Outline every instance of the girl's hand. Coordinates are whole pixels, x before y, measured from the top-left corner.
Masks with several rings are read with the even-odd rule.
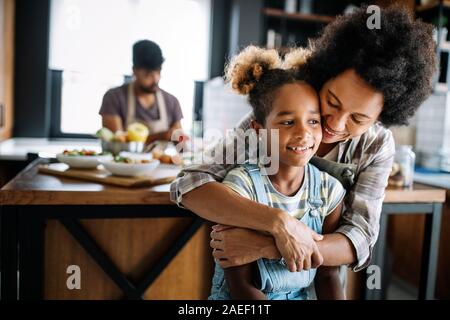
[[[225,268],[247,264],[264,257],[267,258],[280,258],[275,246],[273,237],[264,235],[259,232],[243,228],[238,228],[221,225],[215,225],[211,234],[212,241],[211,239],[210,245],[213,249],[213,256],[222,268]]]
[[[284,213],[285,214],[280,215],[280,224],[275,229],[273,236],[274,236],[276,245],[281,255],[285,260],[287,268],[292,272],[307,270],[311,268],[316,268],[323,263],[323,258],[317,246],[316,241],[322,240],[323,236],[318,234],[304,224],[300,221]]]

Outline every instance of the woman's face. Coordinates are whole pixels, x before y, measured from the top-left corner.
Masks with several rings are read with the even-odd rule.
[[[334,143],[359,136],[368,130],[378,118],[382,111],[383,107],[383,95],[374,89],[361,78],[352,68],[343,72],[336,77],[326,82],[320,92],[320,99],[322,119],[322,142],[328,144]]]
[[[285,84],[276,91],[270,114],[266,118],[264,128],[268,130],[275,129],[279,129],[279,157],[280,165],[294,166],[298,167],[306,165],[311,158],[316,152],[320,144],[322,135],[322,131],[320,123],[320,110],[317,92],[309,85],[301,82],[296,82],[289,84]],[[263,126],[253,123],[254,128],[263,128]],[[271,145],[271,139],[269,139],[269,148]]]

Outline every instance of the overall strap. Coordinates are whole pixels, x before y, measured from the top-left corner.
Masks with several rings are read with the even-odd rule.
[[[314,216],[319,215],[319,209],[323,206],[323,202],[321,198],[321,184],[322,186],[321,178],[321,174],[319,170],[314,166],[308,163],[308,180],[309,186],[308,184],[309,195],[308,202],[311,209],[310,213]]]
[[[245,169],[248,173],[251,179],[255,189],[256,193],[257,201],[262,204],[268,205],[269,203],[266,191],[265,192],[264,184],[260,170],[260,169],[257,165],[253,164],[248,164],[248,163],[243,165]]]

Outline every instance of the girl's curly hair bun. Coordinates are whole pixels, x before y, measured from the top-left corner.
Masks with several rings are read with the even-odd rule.
[[[280,57],[277,51],[273,49],[266,49],[255,46],[249,46],[233,58],[226,68],[225,75],[225,81],[230,82],[233,90],[240,94],[245,95],[249,94],[253,90],[255,86],[265,73],[269,70],[281,68],[282,62]]]
[[[301,48],[293,48],[292,50],[285,55],[284,60],[282,66],[283,69],[288,70],[297,70],[303,67],[307,62],[312,53],[313,52],[309,49]]]

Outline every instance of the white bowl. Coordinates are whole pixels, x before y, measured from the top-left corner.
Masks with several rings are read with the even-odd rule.
[[[102,161],[107,161],[113,159],[112,155],[103,155],[91,156],[71,155],[57,154],[56,156],[57,160],[68,165],[72,168],[93,169],[97,167]]]
[[[143,176],[147,175],[157,168],[160,163],[160,160],[153,160],[149,163],[119,163],[112,160],[105,161],[101,161],[106,170],[110,172],[114,175],[121,176],[135,177],[136,176]]]
[[[120,158],[121,157],[128,158],[135,160],[145,160],[152,161],[153,159],[153,154],[151,153],[138,153],[123,151],[119,153]]]
[[[141,152],[144,150],[145,144],[144,142],[131,142],[109,141],[104,141],[103,139],[101,143],[102,147],[102,151],[105,152],[110,152],[116,155],[123,151],[134,152]]]

